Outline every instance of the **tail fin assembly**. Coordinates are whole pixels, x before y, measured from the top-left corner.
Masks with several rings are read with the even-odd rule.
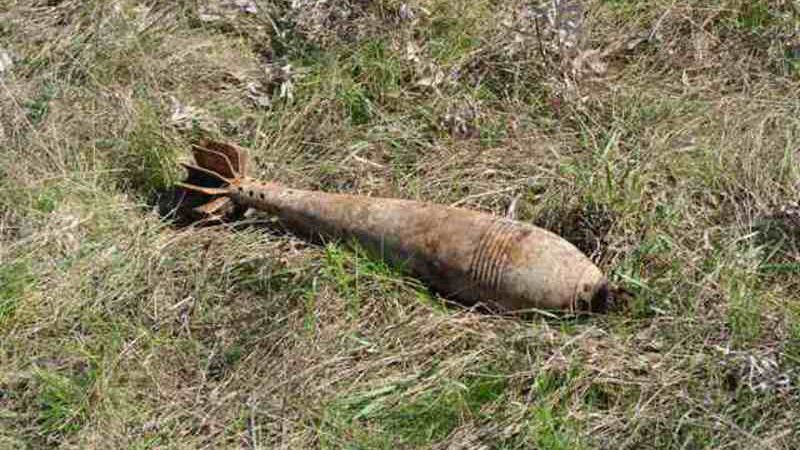
[[[214,172],[227,179],[233,179],[240,178],[245,176],[247,161],[247,156],[245,150],[233,144],[219,142],[206,139],[201,139],[193,144],[192,152],[198,165],[207,170]]]
[[[244,150],[232,144],[218,142],[203,138],[194,143],[192,148],[195,164],[183,163],[188,172],[188,178],[184,181],[176,184],[184,189],[206,197],[202,205],[192,208],[194,212],[199,214],[202,218],[210,220],[220,220],[234,212],[236,206],[228,196],[231,186],[236,184],[246,175],[247,156]]]

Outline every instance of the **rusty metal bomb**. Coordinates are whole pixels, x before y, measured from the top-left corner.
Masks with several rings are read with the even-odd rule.
[[[377,198],[294,189],[275,183],[257,181],[246,176],[247,154],[238,146],[202,139],[192,147],[196,164],[184,164],[190,174],[181,187],[210,196],[207,202],[195,210],[206,217],[223,218],[237,205],[255,208],[275,215],[289,228],[305,238],[354,239],[373,256],[405,269],[443,295],[466,304],[481,303],[511,312],[534,309],[547,309],[589,312],[605,312],[609,293],[608,282],[598,267],[572,244],[552,232],[524,223],[466,209],[401,199]]]

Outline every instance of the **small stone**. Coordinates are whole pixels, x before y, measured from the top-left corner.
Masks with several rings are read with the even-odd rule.
[[[8,52],[1,48],[0,49],[0,77],[4,76],[7,72],[8,74],[14,65],[13,60]]]

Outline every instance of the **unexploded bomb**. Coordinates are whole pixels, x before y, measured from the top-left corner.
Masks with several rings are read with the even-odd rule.
[[[404,268],[446,297],[470,304],[481,302],[510,312],[537,308],[600,312],[605,310],[609,291],[607,280],[599,269],[571,243],[548,231],[528,224],[466,209],[400,199],[378,198],[293,189],[274,183],[257,181],[246,176],[246,152],[233,145],[202,139],[192,147],[196,164],[184,164],[189,174],[187,180],[179,185],[185,189],[208,196],[207,201],[194,210],[206,217],[223,218],[239,206],[250,207],[276,215],[280,221],[303,237],[354,238],[372,255]]]

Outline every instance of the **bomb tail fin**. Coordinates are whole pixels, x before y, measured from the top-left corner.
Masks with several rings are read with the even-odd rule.
[[[192,150],[195,164],[184,163],[183,165],[187,170],[188,175],[185,181],[177,183],[178,186],[191,193],[202,196],[201,204],[192,210],[204,219],[221,220],[234,213],[236,206],[229,196],[231,186],[237,185],[246,174],[247,162],[247,155],[244,150],[234,145],[203,138],[193,143]]]

